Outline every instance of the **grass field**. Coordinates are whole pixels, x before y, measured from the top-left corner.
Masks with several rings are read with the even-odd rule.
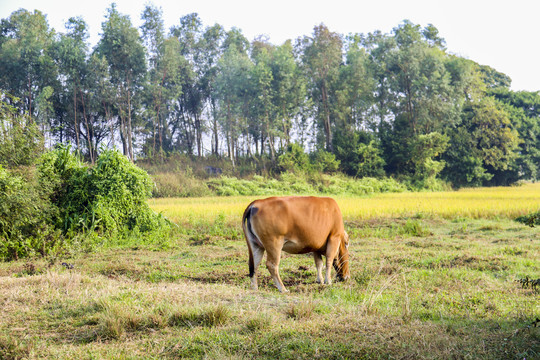
[[[71,255],[53,259],[43,258],[0,264],[0,359],[173,359],[177,358],[246,359],[540,359],[540,304],[540,293],[515,281],[524,278],[540,278],[540,230],[513,221],[514,217],[540,209],[540,185],[532,184],[523,187],[464,190],[458,192],[389,194],[370,198],[338,198],[351,239],[351,281],[327,286],[317,285],[312,256],[284,254],[280,268],[281,276],[290,293],[283,295],[277,292],[266,269],[262,265],[259,276],[259,291],[249,290],[246,247],[240,225],[240,217],[250,198],[151,199],[151,206],[179,224],[169,238],[143,244],[133,241],[128,244],[104,247],[97,252]]]
[[[540,210],[540,183],[522,186],[466,189],[453,192],[399,193],[390,193],[364,198],[336,197],[345,219],[358,220],[363,220],[375,218],[416,217],[438,217],[446,219],[467,218],[477,219],[482,218],[490,219],[499,217],[512,218],[528,213]],[[151,199],[150,204],[156,211],[161,212],[176,223],[189,223],[195,220],[211,221],[221,214],[232,221],[238,221],[247,205],[256,197],[204,197],[200,198],[167,198]]]

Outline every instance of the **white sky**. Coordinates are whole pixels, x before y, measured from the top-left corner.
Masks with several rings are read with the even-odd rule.
[[[348,0],[199,0],[186,1],[181,0],[116,0],[118,11],[129,16],[136,27],[141,25],[140,17],[145,5],[150,2],[162,8],[166,30],[179,22],[180,17],[193,12],[198,13],[205,27],[218,23],[228,29],[234,26],[242,30],[243,34],[250,40],[261,34],[267,35],[273,44],[281,44],[287,39],[295,39],[300,36],[311,34],[314,26],[323,23],[332,31],[343,34],[356,33],[368,33],[377,30],[388,33],[406,18],[423,27],[430,23],[437,27],[441,36],[445,39],[449,51],[484,65],[488,65],[512,77],[512,90],[540,91],[540,0]],[[112,0],[0,0],[0,18],[7,18],[13,11],[22,8],[32,11],[36,8],[46,14],[50,25],[59,32],[64,32],[64,23],[72,16],[82,16],[89,26],[92,45],[98,41],[102,22]]]

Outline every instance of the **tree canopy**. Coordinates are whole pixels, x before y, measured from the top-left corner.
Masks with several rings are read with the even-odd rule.
[[[69,144],[93,163],[98,157],[99,149],[119,147],[130,160],[142,157],[161,158],[170,153],[183,153],[196,157],[213,156],[231,160],[233,166],[241,160],[268,161],[278,169],[298,168],[292,162],[307,158],[301,155],[304,151],[322,162],[331,159],[332,166],[320,165],[321,172],[331,168],[356,177],[376,177],[391,176],[422,185],[441,179],[458,186],[510,184],[523,179],[537,179],[540,160],[540,92],[515,92],[510,90],[511,78],[492,68],[449,53],[435,25],[422,26],[405,20],[389,33],[338,34],[323,24],[314,25],[312,34],[275,45],[262,36],[249,41],[237,27],[227,30],[219,24],[205,26],[197,14],[187,14],[167,32],[164,27],[161,9],[149,4],[141,11],[142,26],[138,28],[112,4],[107,10],[99,42],[92,48],[88,42],[88,31],[84,18],[71,18],[59,32],[50,28],[45,15],[39,11],[18,10],[0,22],[0,85],[4,109],[27,114],[26,122],[42,131],[45,145]],[[6,145],[8,134],[16,132],[13,117],[3,111],[0,138]]]

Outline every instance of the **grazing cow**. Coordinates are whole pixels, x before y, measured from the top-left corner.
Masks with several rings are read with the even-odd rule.
[[[344,229],[341,211],[333,198],[319,197],[291,197],[273,197],[261,200],[255,200],[247,207],[243,215],[242,224],[249,251],[249,273],[252,289],[258,289],[256,273],[265,251],[267,252],[267,267],[279,291],[287,292],[279,275],[278,269],[282,250],[294,254],[313,253],[317,272],[317,282],[322,284],[322,255],[326,256],[326,265],[325,284],[331,284],[330,276],[332,264],[336,270],[338,279],[345,280],[350,277],[348,247],[350,238]]]

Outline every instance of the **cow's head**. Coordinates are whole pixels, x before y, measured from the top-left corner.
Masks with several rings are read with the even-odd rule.
[[[337,258],[334,261],[334,267],[337,273],[337,281],[343,281],[350,279],[349,260],[349,254],[348,250],[349,244],[349,235],[345,231],[341,241]]]

